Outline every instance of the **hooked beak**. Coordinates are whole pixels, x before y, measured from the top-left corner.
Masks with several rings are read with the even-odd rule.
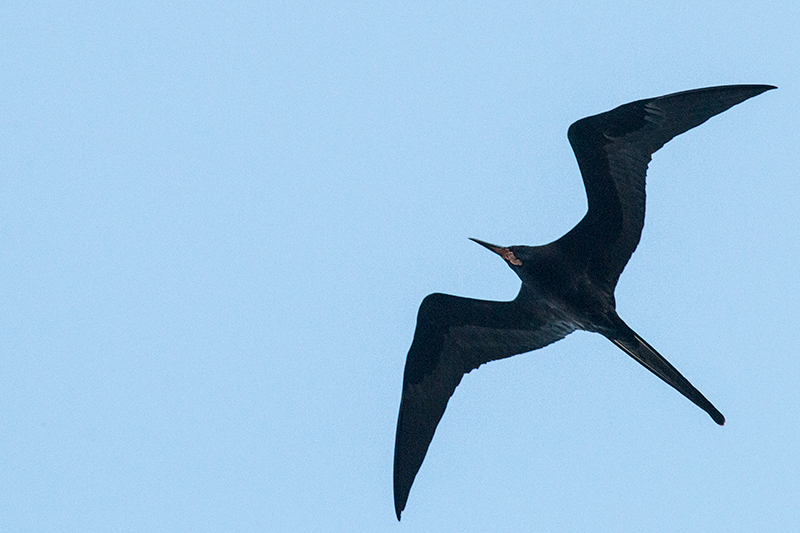
[[[488,243],[474,238],[469,239],[473,241],[500,255],[504,260],[513,265],[519,266],[523,264],[514,254],[509,248],[499,246]]]

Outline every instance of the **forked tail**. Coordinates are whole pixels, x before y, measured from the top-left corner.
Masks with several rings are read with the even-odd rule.
[[[611,341],[645,367],[709,414],[717,424],[724,425],[725,418],[688,380],[649,344],[620,320],[624,327],[621,335],[613,337],[607,336]]]

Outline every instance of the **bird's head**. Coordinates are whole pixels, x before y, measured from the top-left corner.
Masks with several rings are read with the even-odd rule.
[[[517,269],[523,266],[524,252],[523,247],[515,246],[507,247],[503,247],[488,243],[474,238],[469,239],[500,255],[513,270],[517,271]]]

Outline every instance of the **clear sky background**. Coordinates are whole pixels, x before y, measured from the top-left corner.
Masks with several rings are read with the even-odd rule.
[[[251,531],[310,532],[589,531],[797,531],[800,526],[799,182],[800,10],[795,2],[424,2],[84,2],[4,2],[0,19],[0,403],[0,531]],[[434,291],[488,299],[513,299],[520,282],[498,257],[466,239],[474,237],[501,244],[544,244],[568,231],[585,214],[585,194],[565,132],[572,121],[638,99],[704,86],[762,82],[780,87],[735,107],[666,145],[650,164],[646,223],[641,243],[619,283],[616,302],[621,316],[691,380],[728,418],[724,428],[597,334],[577,333],[543,350],[485,366],[465,377],[451,401],[398,525],[392,503],[392,451],[404,364],[421,298]]]

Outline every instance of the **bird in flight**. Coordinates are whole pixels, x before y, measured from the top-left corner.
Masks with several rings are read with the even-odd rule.
[[[710,415],[717,424],[724,425],[724,416],[677,370],[618,316],[613,293],[620,275],[640,240],[645,215],[645,176],[652,154],[674,137],[745,100],[776,87],[768,85],[733,85],[697,89],[628,103],[610,111],[578,120],[568,128],[568,138],[577,160],[587,193],[588,211],[581,221],[560,239],[542,246],[499,246],[471,239],[501,256],[523,282],[517,297],[510,301],[485,301],[437,293],[428,295],[421,304],[413,340],[406,361],[396,435],[394,463],[394,501],[398,521],[406,505],[409,493],[449,399],[464,375],[482,364],[544,347],[577,330],[598,332]]]

